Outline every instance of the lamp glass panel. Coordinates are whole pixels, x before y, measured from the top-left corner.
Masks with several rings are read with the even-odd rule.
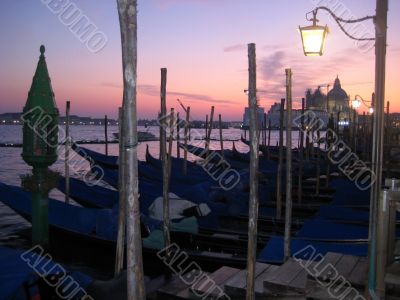
[[[306,27],[300,28],[302,38],[304,53],[308,56],[319,56],[323,54],[326,32],[326,27],[320,26],[310,26]]]
[[[355,98],[352,102],[352,104],[353,108],[358,109],[361,105],[361,104],[360,100],[356,99]]]

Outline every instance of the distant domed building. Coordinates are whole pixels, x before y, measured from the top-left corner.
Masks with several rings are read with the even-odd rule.
[[[344,89],[342,89],[340,81],[338,77],[335,80],[333,88],[329,91],[327,97],[328,105],[328,109],[329,113],[330,113],[345,112],[343,113],[349,112],[350,107],[349,106],[349,96]]]

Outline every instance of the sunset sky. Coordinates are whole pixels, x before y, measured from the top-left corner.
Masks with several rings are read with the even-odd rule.
[[[374,88],[374,49],[369,44],[370,51],[366,51],[358,44],[344,35],[334,21],[322,11],[318,17],[323,25],[328,24],[330,31],[324,57],[304,57],[297,27],[308,25],[304,15],[318,5],[326,5],[344,17],[360,17],[375,14],[375,0],[176,0],[138,0],[138,109],[140,118],[155,118],[159,109],[160,68],[168,67],[168,105],[178,108],[177,98],[192,109],[194,118],[202,118],[209,112],[211,105],[215,105],[216,113],[222,113],[224,120],[240,120],[248,100],[242,90],[247,89],[247,43],[256,43],[260,104],[268,110],[270,105],[284,96],[285,68],[293,68],[294,107],[298,107],[306,89],[333,82],[338,74],[344,89],[352,96],[358,94],[369,100]],[[59,110],[64,114],[66,100],[71,100],[71,113],[83,116],[101,117],[105,114],[115,118],[122,101],[121,50],[118,15],[115,0],[63,0],[67,3],[74,3],[87,18],[107,37],[108,41],[101,51],[93,54],[45,4],[55,0],[1,0],[0,5],[0,104],[0,113],[22,111],[37,63],[41,44],[46,45],[46,57]],[[392,111],[400,111],[400,1],[392,0],[389,4],[386,99],[391,102]],[[374,29],[371,21],[367,21],[354,33],[374,37]]]

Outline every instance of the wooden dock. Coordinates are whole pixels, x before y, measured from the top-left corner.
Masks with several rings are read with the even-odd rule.
[[[343,299],[354,299],[358,293],[363,296],[367,282],[368,268],[367,258],[328,252],[319,262],[314,262],[290,259],[280,266],[267,264],[257,263],[255,270],[255,289],[256,299],[278,299],[282,300],[297,299],[333,300],[338,298]],[[225,266],[210,274],[204,273],[193,285],[185,284],[181,278],[175,276],[164,286],[157,291],[156,299],[165,299],[170,300],[181,299],[245,299],[246,291],[246,270],[242,270]]]

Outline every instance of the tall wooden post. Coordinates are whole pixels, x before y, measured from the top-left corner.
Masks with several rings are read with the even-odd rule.
[[[207,130],[206,141],[206,153],[208,153],[210,145],[211,133],[212,133],[213,125],[214,107],[213,105],[211,108],[211,111],[210,118]]]
[[[268,124],[268,135],[267,150],[267,159],[270,159],[270,150],[271,134],[271,120],[269,117]]]
[[[163,174],[163,228],[164,244],[167,248],[170,244],[170,238],[169,205],[169,175],[169,162],[168,155],[166,147],[166,134],[168,125],[167,123],[166,100],[167,69],[162,67],[161,72],[161,88],[160,92],[161,100],[161,115],[162,135],[160,138],[160,143],[162,143],[161,149],[162,151],[161,155]],[[170,115],[170,120],[172,120],[174,116]],[[172,128],[169,129],[172,130]]]
[[[205,126],[205,149],[207,148],[208,136],[208,126],[209,128],[208,122],[209,124],[208,119],[208,114],[206,115]]]
[[[305,102],[305,98],[302,98],[301,116],[300,123],[301,121],[300,127],[299,138],[300,142],[299,151],[299,159],[298,186],[298,192],[297,190],[298,196],[298,203],[302,204],[302,187],[303,175],[304,145],[304,116]]]
[[[283,130],[284,114],[285,100],[283,97],[281,100],[280,112],[279,131],[279,160],[277,174],[277,179],[276,200],[276,206],[277,204],[276,213],[276,217],[279,219],[283,218],[282,217],[282,183],[281,185],[282,179],[283,157]]]
[[[125,186],[123,185],[126,170],[124,162],[125,152],[123,147],[124,143],[123,120],[123,111],[120,106],[118,113],[119,137],[119,176],[118,184],[119,196],[119,204],[118,227],[117,242],[116,251],[115,270],[114,274],[116,278],[121,273],[124,264],[125,246],[126,222],[126,193],[124,192]]]
[[[258,205],[258,158],[259,146],[257,122],[257,110],[256,87],[256,59],[255,44],[249,44],[248,47],[249,69],[249,89],[248,102],[250,113],[250,188],[249,211],[248,238],[247,265],[247,281],[246,300],[255,300],[255,295],[254,287],[255,279],[255,264],[256,260],[257,238]]]
[[[109,156],[108,155],[108,119],[107,115],[105,115],[104,122],[104,126],[105,142],[105,155]]]
[[[223,140],[223,136],[222,119],[221,114],[219,114],[219,132],[220,142],[221,154],[224,159],[224,151]]]
[[[185,148],[184,149],[184,160],[183,169],[183,173],[186,177],[187,173],[187,151],[188,137],[190,125],[190,107],[187,107],[186,112],[185,132],[184,141]]]
[[[317,140],[318,138],[317,147],[318,145],[317,154],[317,164],[316,185],[316,196],[319,196],[320,188],[320,152],[320,131],[318,127],[317,132]],[[318,123],[319,125],[319,121],[318,119]]]
[[[286,136],[286,198],[285,221],[284,251],[285,261],[288,260],[291,254],[290,250],[291,244],[291,235],[292,213],[292,73],[291,69],[285,69],[286,75],[286,95],[287,101]]]
[[[66,136],[65,143],[65,202],[69,204],[70,194],[70,179],[69,158],[69,151],[71,147],[70,128],[70,101],[66,101],[66,121],[65,132]]]
[[[266,145],[267,135],[266,129],[268,128],[266,128],[267,124],[267,115],[268,114],[264,113],[263,126],[264,136],[263,140],[263,144]]]
[[[143,268],[142,245],[140,219],[139,197],[138,188],[138,172],[137,149],[138,140],[137,127],[136,93],[137,81],[137,0],[117,0],[121,34],[124,88],[123,99],[123,146],[125,154],[124,159],[121,163],[125,165],[126,169],[125,175],[122,183],[125,187],[124,194],[127,200],[127,294],[127,300],[146,300]]]
[[[177,158],[180,158],[180,145],[179,147],[180,141],[180,121],[179,112],[177,112],[177,116],[176,129],[177,129],[176,138],[177,154]]]
[[[166,99],[166,95],[167,73],[167,68],[161,68],[161,77],[160,98],[161,104],[160,125],[160,154],[161,160],[165,160],[164,159],[166,155],[166,131],[167,125],[166,120],[167,116]]]

